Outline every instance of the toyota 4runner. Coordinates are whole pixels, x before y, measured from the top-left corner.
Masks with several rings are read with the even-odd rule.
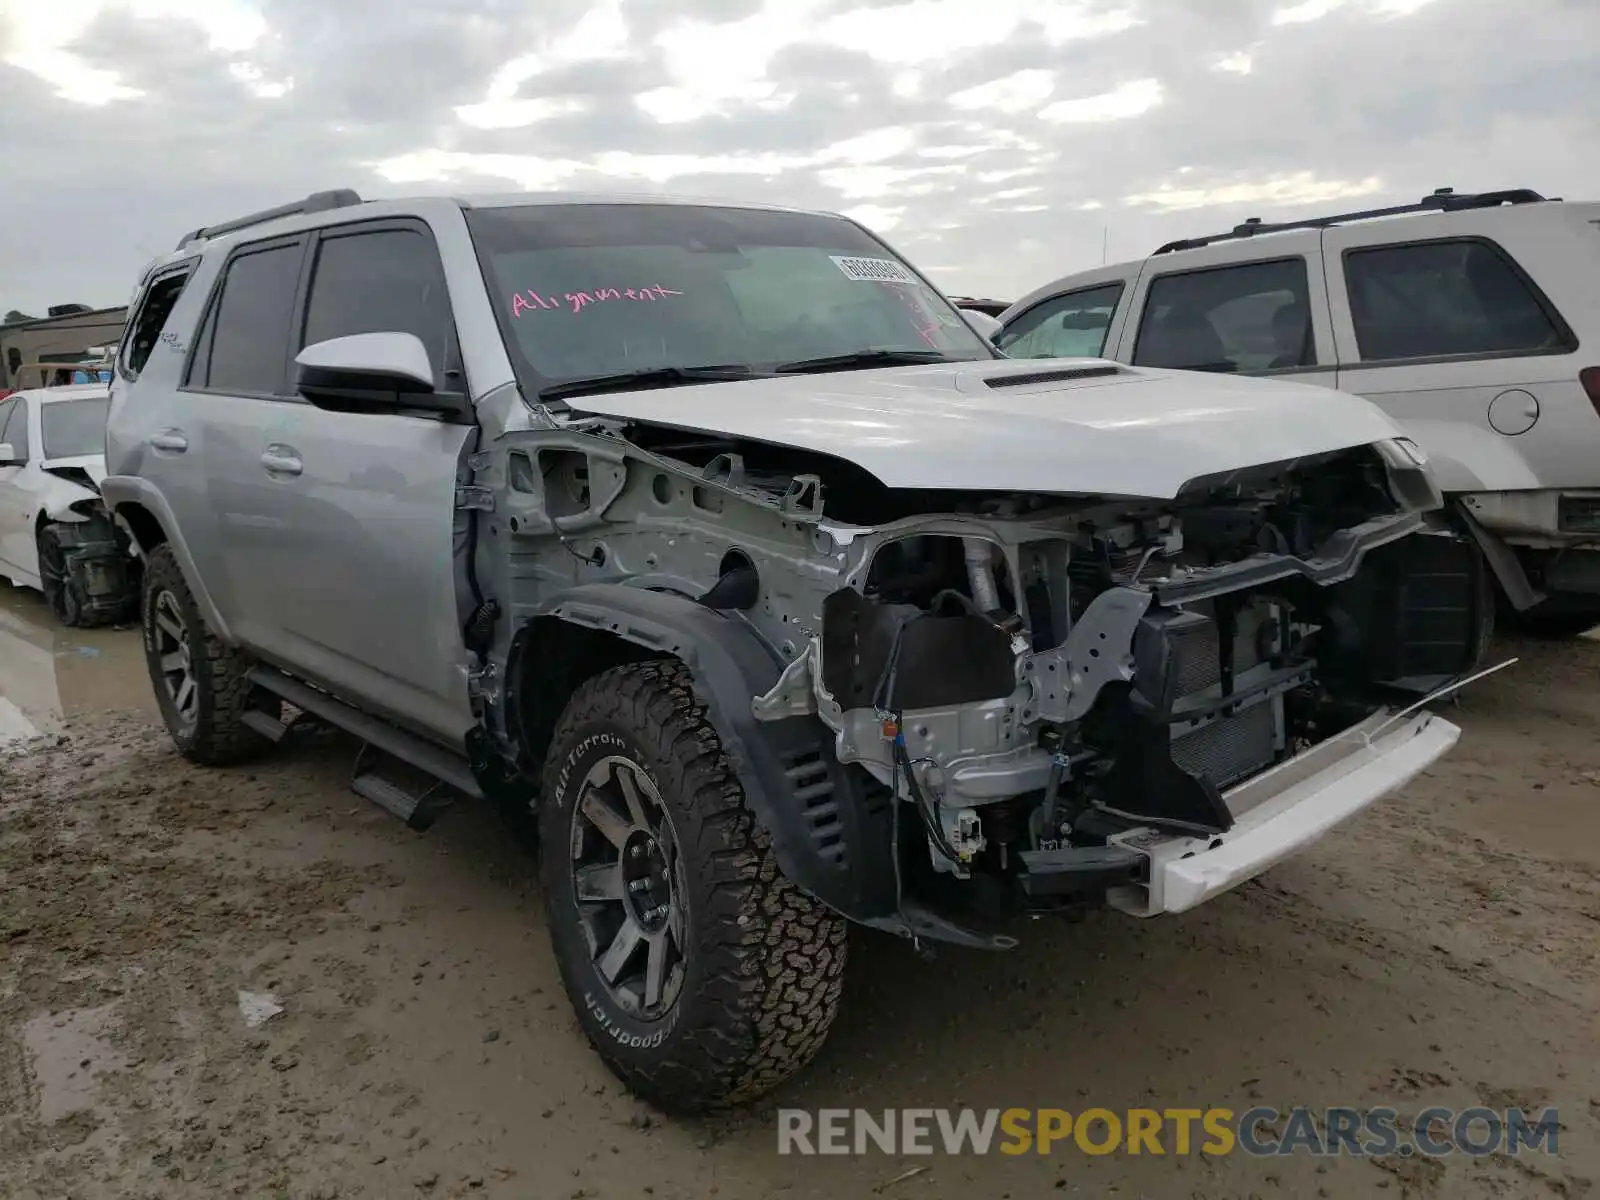
[[[363,202],[345,190],[196,231],[143,274],[113,381],[103,493],[143,558],[143,634],[154,688],[173,741],[196,763],[228,764],[319,720],[358,738],[354,789],[422,829],[453,795],[491,800],[536,844],[554,953],[581,1024],[607,1064],[641,1096],[683,1111],[756,1097],[804,1064],[823,1043],[842,991],[847,919],[929,944],[1006,949],[1011,917],[1105,904],[1137,916],[1184,911],[1257,874],[1424,770],[1453,745],[1459,730],[1415,701],[1468,672],[1482,651],[1487,595],[1478,556],[1436,519],[1441,497],[1416,446],[1367,400],[1297,386],[1091,363],[1006,362],[912,266],[858,224],[836,216],[748,205],[561,196]]]

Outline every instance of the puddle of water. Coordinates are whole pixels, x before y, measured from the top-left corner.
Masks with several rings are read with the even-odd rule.
[[[128,1061],[108,1040],[116,1005],[112,1004],[95,1008],[70,1010],[36,1017],[25,1024],[23,1034],[38,1095],[39,1120],[49,1123],[91,1106],[99,1076],[127,1067]]]
[[[37,591],[15,588],[0,579],[0,745],[56,730],[68,720],[88,719],[108,712],[133,710],[157,713],[138,630],[95,629],[74,631],[60,626]]]

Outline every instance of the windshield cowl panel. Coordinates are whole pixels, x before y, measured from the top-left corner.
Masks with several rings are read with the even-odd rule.
[[[998,355],[937,290],[875,238],[845,219],[813,214],[704,205],[632,204],[523,205],[467,211],[467,220],[511,359],[525,396],[550,399],[602,390],[730,381],[772,374],[993,359]]]

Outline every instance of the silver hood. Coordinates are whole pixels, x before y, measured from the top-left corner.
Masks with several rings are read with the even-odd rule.
[[[1132,368],[1095,360],[998,360],[836,372],[575,397],[571,405],[585,412],[755,440],[827,454],[858,464],[890,487],[1101,494],[1170,499],[1195,478],[1399,437],[1400,429],[1369,401],[1327,388],[1269,380]],[[1098,368],[1117,369],[1117,374],[1005,384],[1006,379]]]

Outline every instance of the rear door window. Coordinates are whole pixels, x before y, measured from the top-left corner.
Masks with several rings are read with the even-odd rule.
[[[1343,259],[1353,329],[1362,361],[1558,352],[1573,349],[1570,332],[1501,249],[1484,240],[1454,239],[1347,250]]]
[[[1247,263],[1158,276],[1149,285],[1132,360],[1138,366],[1223,372],[1255,372],[1316,366],[1317,360],[1305,259],[1297,258]]]
[[[1034,306],[1010,322],[996,340],[997,347],[1013,358],[1101,357],[1104,352],[1107,335],[1125,285],[1120,280],[1050,298]]]
[[[189,372],[190,387],[248,395],[286,395],[287,388],[288,339],[304,244],[298,240],[240,252],[229,263],[201,334]]]

